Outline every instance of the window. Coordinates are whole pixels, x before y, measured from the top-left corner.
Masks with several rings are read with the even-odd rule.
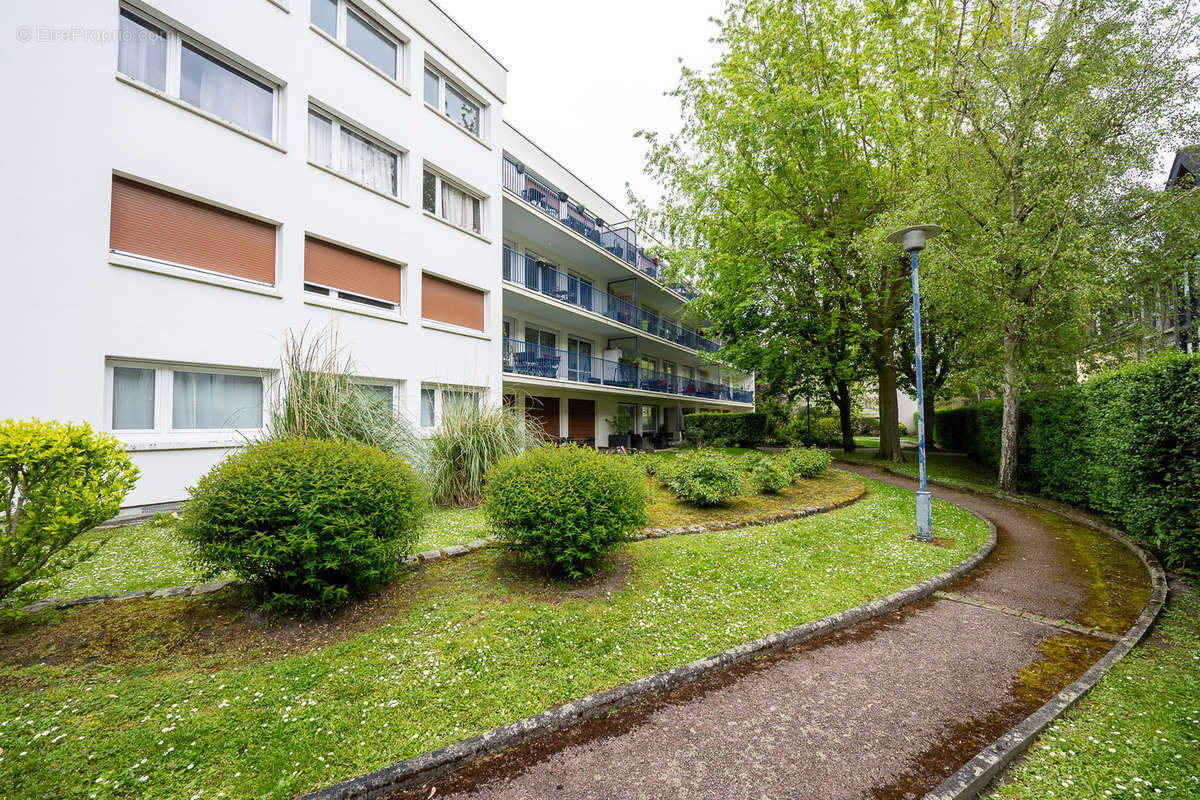
[[[118,51],[118,71],[128,77],[211,114],[231,124],[264,138],[274,140],[278,88],[268,81],[252,75],[250,70],[233,64],[173,30],[125,9],[120,10],[120,39]]]
[[[401,80],[401,53],[404,42],[387,32],[384,27],[363,11],[345,0],[312,0],[310,19],[313,25],[326,33],[366,62],[393,80]]]
[[[262,428],[264,413],[264,382],[261,375],[248,371],[209,367],[177,368],[151,364],[110,363],[111,387],[111,430],[131,433],[147,433],[256,430]]]
[[[421,393],[420,423],[422,427],[433,427],[435,423],[435,415],[436,391],[434,388],[422,386]]]
[[[618,412],[615,421],[627,422],[626,430],[619,430],[615,428],[613,432],[619,434],[634,433],[634,425],[637,419],[638,408],[636,404],[626,403],[617,403]]]
[[[356,183],[392,197],[399,197],[401,154],[375,140],[332,115],[310,108],[308,121],[310,162],[334,171]]]
[[[460,389],[445,389],[442,393],[442,407],[443,415],[449,410],[464,406],[472,406],[479,409],[480,401],[480,393],[474,390]]]
[[[482,233],[482,200],[467,190],[444,178],[439,174],[426,169],[423,175],[423,207],[425,211],[438,216],[456,226],[478,234]]]
[[[465,90],[433,68],[426,66],[424,72],[424,98],[426,103],[446,116],[450,120],[477,137],[481,137],[481,105],[471,98]]]
[[[117,252],[272,285],[275,279],[276,245],[276,229],[274,225],[114,175],[112,185],[110,225],[110,251]]]
[[[374,383],[353,383],[354,387],[361,392],[370,400],[378,404],[381,409],[390,413],[395,410],[396,388],[394,384]]]
[[[658,429],[658,415],[659,407],[650,405],[641,405],[641,434],[648,435],[657,433]]]
[[[440,278],[427,273],[422,273],[422,318],[480,331],[485,330],[485,312],[484,293],[480,290]]]
[[[305,240],[304,278],[306,291],[347,300],[389,310],[399,311],[401,307],[402,266],[369,256],[308,236]]]

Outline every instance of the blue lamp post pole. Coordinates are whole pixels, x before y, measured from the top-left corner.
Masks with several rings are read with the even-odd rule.
[[[931,496],[927,489],[926,470],[926,452],[920,314],[919,275],[919,252],[924,249],[928,240],[942,233],[942,227],[935,225],[918,225],[906,228],[889,235],[888,240],[902,245],[904,251],[910,253],[911,261],[915,366],[918,418],[917,425],[918,433],[919,487],[916,496],[917,539],[924,541],[932,541],[932,522]]]

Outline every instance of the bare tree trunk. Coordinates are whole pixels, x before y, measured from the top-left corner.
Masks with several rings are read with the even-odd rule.
[[[842,436],[844,452],[854,452],[856,448],[851,418],[851,410],[852,400],[847,382],[839,379],[836,386],[836,394],[834,399],[839,411],[839,418]]]
[[[897,378],[894,351],[894,329],[889,329],[878,337],[872,346],[872,356],[877,371],[879,419],[880,423],[880,444],[878,458],[893,463],[903,463],[898,425]]]
[[[998,475],[998,490],[1002,492],[1017,493],[1017,474],[1020,370],[1017,361],[1017,340],[1013,334],[1006,332],[1004,338],[1004,372],[1002,396],[1002,419],[1000,457]]]

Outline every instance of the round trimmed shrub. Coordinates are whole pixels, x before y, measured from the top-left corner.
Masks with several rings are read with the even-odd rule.
[[[330,610],[389,581],[397,571],[401,559],[413,549],[427,505],[424,486],[404,461],[375,447],[354,442],[291,438],[254,443],[227,458],[199,480],[182,515],[179,531],[211,573],[232,572],[252,587],[262,608],[276,614]]]
[[[781,460],[762,454],[752,454],[747,457],[746,468],[761,494],[775,494],[792,483],[793,479],[790,471]]]
[[[642,470],[630,460],[581,447],[542,447],[504,461],[491,470],[486,481],[483,509],[502,540],[513,550],[552,573],[575,579],[593,571],[598,559],[647,523],[648,492]]]
[[[823,472],[831,465],[832,457],[828,452],[814,448],[791,448],[785,452],[783,457],[788,466],[792,480],[815,477]]]
[[[743,471],[734,460],[713,450],[698,449],[679,454],[668,466],[659,468],[659,477],[671,492],[685,502],[698,507],[714,506],[740,495],[744,492]]]

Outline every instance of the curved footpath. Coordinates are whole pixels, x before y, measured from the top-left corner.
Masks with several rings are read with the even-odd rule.
[[[942,592],[901,610],[828,635],[501,754],[394,798],[465,797],[523,800],[530,798],[917,798],[932,789],[978,752],[1078,677],[1105,654],[1138,617],[1150,594],[1146,573],[1137,558],[1115,540],[1059,516],[992,497],[934,487],[933,495],[957,503],[992,521],[998,527],[998,547],[982,565]],[[913,482],[863,467],[849,470],[908,488]]]

